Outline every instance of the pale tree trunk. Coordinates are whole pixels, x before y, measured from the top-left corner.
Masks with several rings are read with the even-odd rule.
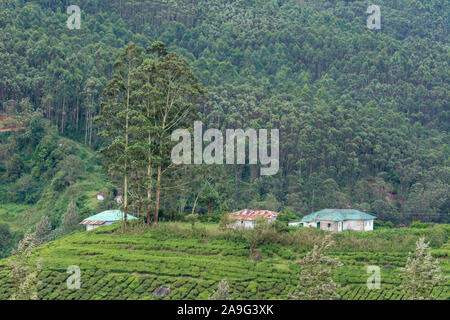
[[[147,223],[148,227],[151,227],[151,200],[152,196],[151,189],[152,188],[148,187],[147,192],[147,202],[148,200],[147,207]]]
[[[155,205],[154,224],[154,228],[158,227],[157,226],[159,212],[160,196],[160,192],[161,174],[161,166],[158,166],[157,173],[156,191],[155,194]]]
[[[152,190],[151,183],[152,175],[152,171],[150,155],[150,150],[149,151],[149,155],[147,167],[147,176],[149,180],[148,179],[147,192],[147,223],[148,227],[151,227],[151,208]],[[151,142],[151,137],[149,133],[148,140],[149,147],[150,149]]]
[[[159,164],[157,170],[157,177],[155,193],[155,203],[154,228],[158,227],[157,226],[158,218],[159,214],[160,196],[161,177],[162,175],[161,164]],[[166,120],[168,112],[168,105],[169,95],[168,95],[165,112],[162,122],[162,131],[164,132],[166,129]],[[159,151],[160,159],[162,159],[162,143],[161,141],[163,134],[159,136]]]
[[[127,91],[126,114],[125,135],[125,151],[127,154],[128,145],[128,136],[129,116],[128,111],[129,111],[130,89],[130,71],[131,67],[129,61],[127,80]],[[127,192],[128,194],[127,176],[128,162],[127,155],[126,153],[125,155],[124,177],[124,196],[123,200],[124,204],[124,227],[126,227],[127,223],[127,217],[128,201]]]
[[[77,100],[76,115],[76,129],[78,133],[79,125],[79,100],[77,96]]]
[[[200,194],[201,192],[200,190],[196,197],[194,201],[194,202],[192,210],[192,212],[190,213],[194,214],[195,212],[196,205]]]
[[[63,135],[64,131],[64,125],[65,109],[65,97],[63,94],[63,103],[61,117],[61,132]]]
[[[85,145],[87,145],[88,130],[89,118],[89,109],[86,110],[85,123]]]
[[[90,120],[89,129],[90,127],[89,134],[89,145],[92,145],[92,135],[93,119],[93,103],[91,100]]]

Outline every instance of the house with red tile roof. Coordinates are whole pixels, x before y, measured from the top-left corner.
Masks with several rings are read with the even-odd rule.
[[[277,212],[265,210],[254,210],[244,209],[239,211],[231,213],[230,216],[234,221],[234,228],[242,228],[247,229],[255,227],[256,221],[259,218],[264,218],[271,222],[275,221],[279,213]]]

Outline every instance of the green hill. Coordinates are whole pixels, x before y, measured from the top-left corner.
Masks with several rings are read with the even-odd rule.
[[[221,279],[228,278],[235,298],[285,298],[296,284],[301,258],[323,234],[311,229],[285,233],[258,248],[262,261],[250,261],[246,242],[239,233],[223,233],[210,223],[192,233],[186,225],[165,224],[165,220],[182,220],[192,212],[218,219],[220,214],[249,207],[282,212],[289,220],[325,208],[352,208],[373,214],[390,225],[405,226],[416,220],[443,224],[419,229],[376,230],[372,233],[346,233],[334,235],[338,243],[333,252],[346,266],[334,275],[341,286],[344,299],[400,299],[398,272],[421,233],[429,238],[445,274],[449,275],[448,228],[450,205],[449,88],[449,0],[380,0],[382,29],[370,30],[366,26],[368,0],[181,0],[159,1],[137,0],[80,0],[81,29],[67,28],[67,2],[43,0],[0,0],[0,258],[7,257],[27,229],[32,229],[44,214],[49,217],[53,230],[58,227],[70,201],[76,202],[81,218],[117,206],[113,197],[124,189],[120,175],[108,176],[97,153],[109,140],[97,134],[103,125],[93,120],[101,113],[102,92],[117,73],[113,65],[125,46],[131,42],[143,49],[140,58],[156,59],[149,46],[161,40],[169,51],[185,57],[206,93],[192,113],[209,129],[280,129],[279,172],[274,176],[259,176],[258,164],[207,165],[174,172],[171,167],[161,181],[161,190],[148,192],[142,186],[155,180],[158,170],[144,170],[144,160],[135,158],[129,173],[129,213],[141,217],[150,194],[162,224],[158,230],[121,234],[116,225],[91,232],[79,232],[36,248],[33,259],[44,258],[40,298],[88,299],[151,298],[154,290],[161,285],[172,288],[168,298],[206,298]],[[366,290],[366,265],[382,266],[382,291]],[[69,265],[79,265],[82,271],[82,289],[71,292],[64,287]],[[0,298],[9,298],[11,291],[6,260],[0,260]],[[434,290],[439,299],[450,299],[448,284]],[[138,105],[143,92],[131,90],[132,104]],[[171,152],[154,156],[152,164],[162,163]],[[105,201],[92,200],[97,192],[106,192]],[[134,148],[118,155],[139,155]],[[140,80],[133,87],[152,82]],[[133,134],[142,137],[140,129]],[[144,171],[150,179],[141,178]]]
[[[250,205],[278,210],[288,209],[300,215],[329,207],[351,207],[375,214],[379,219],[408,224],[413,218],[446,223],[449,217],[449,159],[448,136],[449,66],[448,27],[449,3],[445,0],[380,0],[382,26],[381,30],[369,30],[366,25],[368,1],[288,0],[202,0],[158,1],[136,0],[85,1],[79,4],[82,13],[81,30],[68,29],[65,2],[41,0],[1,0],[0,5],[0,102],[3,110],[14,110],[22,99],[28,99],[32,108],[38,110],[58,128],[60,134],[80,141],[84,140],[86,130],[93,134],[86,142],[95,149],[103,144],[91,119],[98,114],[100,95],[113,73],[113,64],[121,48],[131,41],[146,49],[155,40],[163,41],[169,49],[187,58],[208,94],[198,111],[206,127],[224,130],[228,128],[280,128],[280,170],[276,176],[262,178],[257,175],[258,167],[249,165],[233,165],[214,167],[207,178],[220,195],[220,201],[215,210],[225,203],[230,210],[241,209]],[[174,193],[164,193],[161,217],[193,206],[201,183],[195,181],[192,186]],[[199,210],[207,211],[200,203]]]
[[[232,299],[285,299],[298,282],[296,275],[302,266],[300,262],[302,257],[326,233],[318,230],[305,228],[282,234],[271,243],[256,247],[262,258],[259,262],[250,260],[248,247],[239,232],[222,232],[214,225],[198,225],[192,233],[190,225],[177,223],[162,223],[157,231],[143,231],[136,224],[130,234],[122,234],[119,224],[104,227],[88,232],[79,232],[36,248],[33,253],[33,262],[42,257],[42,271],[39,276],[39,299],[160,299],[151,295],[160,285],[171,290],[166,299],[207,299],[221,279],[228,279],[232,292]],[[370,233],[348,232],[334,235],[337,244],[330,255],[338,257],[344,266],[334,274],[334,280],[342,286],[341,295],[343,299],[402,299],[399,287],[399,268],[404,266],[408,254],[419,236],[424,235],[431,242],[433,255],[439,259],[442,272],[446,275],[450,275],[450,248],[447,243],[450,230],[447,224],[421,229],[381,229]],[[0,260],[0,299],[7,299],[11,294],[11,284],[8,278],[7,260]],[[368,275],[366,271],[369,264],[381,267],[381,290],[369,290],[366,286]],[[81,289],[69,290],[66,285],[67,268],[72,265],[79,266],[81,271]],[[434,294],[440,299],[450,299],[450,281],[448,278],[445,285],[434,289]]]
[[[95,200],[96,193],[108,190],[110,182],[97,159],[95,153],[92,149],[65,137],[61,137],[49,123],[43,119],[39,118],[30,121],[25,129],[12,133],[0,133],[1,149],[5,152],[0,152],[0,176],[2,180],[0,187],[0,223],[2,230],[7,230],[0,242],[0,257],[7,256],[17,241],[27,230],[32,229],[42,216],[48,216],[53,228],[59,227],[61,220],[61,216],[65,212],[70,201],[74,201],[79,209],[80,217],[85,217],[97,212],[105,203]]]

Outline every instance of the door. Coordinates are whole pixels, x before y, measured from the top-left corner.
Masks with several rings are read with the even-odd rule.
[[[317,228],[320,229],[320,222],[317,222]]]

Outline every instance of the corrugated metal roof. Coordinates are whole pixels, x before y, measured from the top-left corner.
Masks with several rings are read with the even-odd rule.
[[[230,214],[234,216],[239,220],[255,220],[260,217],[263,217],[267,219],[270,219],[279,215],[279,214],[280,213],[271,211],[265,210],[253,210],[245,209],[238,211]]]
[[[329,221],[333,221],[356,220],[369,220],[376,219],[376,217],[358,210],[352,209],[324,209],[322,210],[303,217],[301,221],[304,222],[321,221],[319,220]]]
[[[107,210],[87,218],[83,220],[80,224],[102,224],[106,222],[111,222],[122,221],[124,216],[124,212],[120,210]],[[134,216],[127,214],[127,220],[132,220],[137,218]]]

